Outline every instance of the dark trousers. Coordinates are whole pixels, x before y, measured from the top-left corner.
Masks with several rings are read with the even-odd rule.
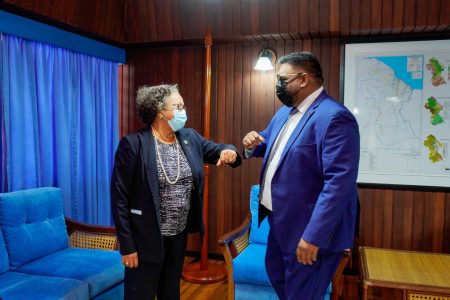
[[[125,300],[147,300],[154,299],[157,294],[157,300],[175,300],[180,299],[180,281],[182,269],[184,261],[185,251],[187,240],[187,233],[186,230],[181,233],[174,236],[163,237],[164,249],[164,259],[163,263],[150,263],[140,260],[138,268],[125,268],[125,279],[124,283],[125,289]]]
[[[323,300],[327,289],[330,283],[341,258],[343,252],[335,253],[337,252],[327,253],[320,248],[316,261],[311,265],[304,265],[298,262],[295,251],[292,253],[284,254],[273,233],[271,228],[269,232],[265,264],[269,279],[278,296],[282,300],[296,300],[300,299],[307,300]],[[272,220],[272,215],[269,215],[269,224],[273,227]]]

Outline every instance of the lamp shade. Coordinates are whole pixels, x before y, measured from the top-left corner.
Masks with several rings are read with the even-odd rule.
[[[272,50],[268,49],[265,49],[260,52],[258,60],[254,68],[256,70],[265,71],[274,69],[273,65],[276,59],[275,54]]]

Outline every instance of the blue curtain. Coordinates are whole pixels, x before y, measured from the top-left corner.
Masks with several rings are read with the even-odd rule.
[[[14,36],[2,34],[0,41],[0,83],[1,173],[1,191],[5,192],[37,187],[50,186],[60,187],[63,192],[65,215],[83,222],[107,225],[112,224],[110,205],[109,183],[112,170],[114,153],[118,142],[118,67],[116,63],[40,43],[22,39]]]

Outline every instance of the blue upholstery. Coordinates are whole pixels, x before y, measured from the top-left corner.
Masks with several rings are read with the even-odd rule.
[[[56,277],[70,278],[84,281],[89,284],[89,297],[91,298],[99,294],[110,287],[119,283],[123,280],[124,272],[124,268],[121,262],[121,255],[116,251],[112,251],[72,248],[68,248],[48,255],[35,261],[29,263],[17,269],[15,271],[29,274]]]
[[[33,299],[46,300],[54,299],[85,300],[94,298],[98,300],[117,299],[123,299],[123,288],[124,268],[121,262],[121,257],[119,251],[114,251],[68,248],[68,237],[63,214],[61,190],[55,188],[39,188],[22,191],[0,194],[0,298],[7,300],[12,299]]]
[[[7,252],[5,246],[5,244],[2,232],[0,227],[0,275],[5,272],[9,270],[9,260]]]
[[[40,276],[31,275],[14,272],[6,272],[0,276],[0,296],[6,300],[27,300],[31,299],[48,300],[60,299],[75,300],[80,300],[89,299],[88,295],[89,291],[87,283],[77,280],[63,278]]]
[[[269,231],[269,226],[267,218],[261,223],[260,227],[258,227],[258,209],[259,203],[258,199],[259,191],[260,190],[259,185],[252,185],[250,193],[250,201],[251,223],[251,229],[250,233],[249,242],[252,243],[267,244],[268,233]]]
[[[279,299],[274,289],[270,286],[263,286],[250,284],[240,283],[235,283],[235,300],[247,300],[251,299],[262,300],[277,300]]]
[[[266,286],[271,286],[265,267],[265,263],[266,245],[260,244],[249,244],[233,261],[233,279],[235,283],[242,283]]]
[[[278,298],[269,280],[265,267],[265,258],[267,243],[268,233],[270,229],[267,218],[262,223],[258,229],[258,207],[259,203],[258,199],[259,189],[259,185],[255,185],[251,187],[250,196],[250,203],[251,223],[249,240],[249,244],[238,256],[233,259],[233,275],[235,300],[242,300],[252,299],[265,300],[274,300]],[[329,300],[331,291],[331,283],[324,299]]]
[[[56,188],[40,188],[0,194],[0,225],[2,229],[9,257],[9,264],[12,269],[31,261],[51,253],[68,247],[68,239],[63,212],[61,190]]]
[[[124,285],[125,284],[121,283],[110,289],[96,296],[93,300],[115,300],[115,299],[119,300],[124,299]]]

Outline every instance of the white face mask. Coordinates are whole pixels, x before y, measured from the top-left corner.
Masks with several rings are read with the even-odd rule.
[[[183,128],[187,120],[187,115],[185,109],[182,110],[174,109],[174,117],[170,120],[168,120],[168,123],[171,128],[174,132],[176,132]]]

